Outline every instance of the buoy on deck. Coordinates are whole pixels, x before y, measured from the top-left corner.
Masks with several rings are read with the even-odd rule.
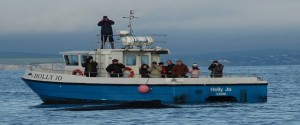
[[[144,84],[142,86],[141,84],[138,88],[138,91],[141,93],[145,93],[149,92],[150,88],[148,85]]]

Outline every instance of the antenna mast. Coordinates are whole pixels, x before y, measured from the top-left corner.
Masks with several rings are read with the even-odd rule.
[[[128,26],[130,35],[132,35],[133,31],[132,26],[132,19],[137,18],[139,17],[135,17],[134,14],[134,10],[130,10],[130,15],[127,17],[122,17],[124,18],[128,18],[129,20],[129,25]]]

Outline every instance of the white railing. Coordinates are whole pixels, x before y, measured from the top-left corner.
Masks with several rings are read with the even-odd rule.
[[[41,71],[45,72],[58,73],[67,74],[67,72],[71,72],[73,71],[69,71],[65,70],[65,64],[60,62],[53,62],[49,63],[33,63],[29,66],[29,70],[34,71]]]
[[[66,64],[58,62],[60,63],[38,63],[32,64],[29,66],[29,70],[34,71],[38,71],[50,73],[68,74],[71,74],[75,71],[71,70],[65,70],[65,65]],[[263,81],[263,78],[258,76],[257,74],[250,74],[232,73],[224,73],[221,78],[231,78],[248,77],[256,77],[259,81]],[[200,76],[199,78],[211,78],[211,74],[208,72],[203,72]],[[97,72],[97,74],[101,74],[101,76],[106,77],[110,77],[111,73]],[[142,76],[139,74],[134,74],[134,77],[139,78]],[[130,75],[124,72],[124,76],[126,76],[125,78]],[[188,75],[187,73],[187,78],[191,78],[189,73]],[[174,78],[172,77],[166,77],[169,78]],[[81,72],[84,73],[84,71]]]
[[[159,46],[165,48],[166,48],[167,40],[167,35],[163,34],[152,34],[148,35],[141,35],[144,36],[149,36],[153,37],[154,41],[155,40],[154,44],[151,45],[147,48],[156,48],[154,47]],[[110,35],[114,37],[114,47],[117,48],[121,49],[122,48],[126,48],[126,46],[122,44],[121,40],[121,36],[119,35]],[[101,48],[102,44],[101,35],[97,34],[99,35],[95,35],[98,37],[98,42],[97,42],[99,46],[98,48]],[[107,40],[104,45],[104,48],[110,48],[110,43],[108,39]],[[108,36],[110,36],[109,34]],[[134,34],[133,36],[135,36]],[[139,36],[138,34],[137,36]]]

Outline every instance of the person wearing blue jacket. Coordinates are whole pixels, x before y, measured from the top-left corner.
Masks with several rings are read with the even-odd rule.
[[[114,43],[113,34],[112,25],[114,25],[114,21],[109,19],[108,18],[107,16],[103,16],[103,18],[99,23],[98,21],[98,26],[101,26],[101,41],[102,41],[101,45],[101,49],[103,49],[105,47],[105,43],[107,40],[108,38],[111,45],[111,48],[114,49]]]

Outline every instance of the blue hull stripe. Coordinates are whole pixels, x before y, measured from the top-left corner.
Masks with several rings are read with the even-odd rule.
[[[140,101],[159,100],[163,103],[170,104],[178,103],[185,104],[194,104],[201,103],[209,101],[216,101],[220,100],[242,102],[263,102],[267,101],[267,85],[255,84],[243,85],[245,84],[221,85],[217,84],[213,85],[185,85],[160,85],[148,85],[152,89],[147,93],[142,93],[138,92],[138,85],[128,84],[125,85],[121,84],[111,85],[113,84],[79,84],[75,83],[71,84],[67,83],[62,83],[46,82],[23,79],[26,84],[46,103],[58,103],[93,102],[119,102]]]

